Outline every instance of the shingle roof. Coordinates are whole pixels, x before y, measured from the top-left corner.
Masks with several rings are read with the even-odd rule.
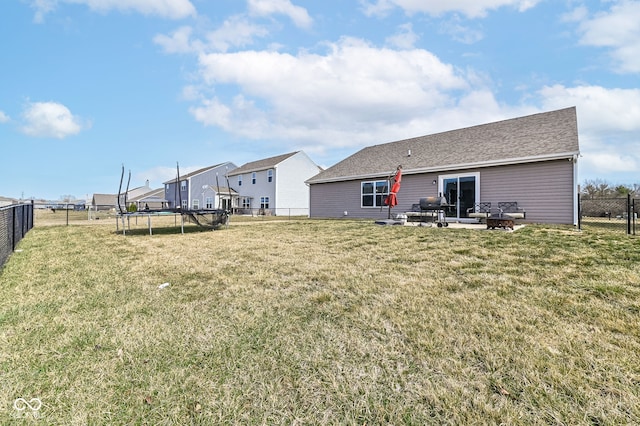
[[[108,205],[113,206],[117,205],[118,194],[93,194],[93,204],[96,205]]]
[[[129,202],[137,202],[150,201],[154,199],[158,201],[164,201],[164,192],[165,192],[164,188],[157,188],[159,189],[152,190],[138,196],[128,199]]]
[[[213,185],[208,185],[209,188],[213,190],[218,192],[219,194],[226,195],[237,195],[238,193],[237,191],[232,188],[230,188],[226,186],[222,186],[218,187]]]
[[[291,153],[285,154],[264,159],[252,162],[247,163],[238,168],[235,169],[228,174],[228,176],[233,176],[251,172],[260,171],[275,167],[277,165],[283,161],[295,155],[301,151],[297,151]]]
[[[530,161],[558,158],[579,154],[576,112],[575,106],[565,109],[537,114],[430,135],[367,147],[311,178],[307,183],[317,183],[352,179],[387,174],[401,164],[405,174],[439,171],[505,164],[514,164]]]
[[[202,168],[184,175],[181,174],[179,177],[181,181],[192,177],[207,171],[221,166],[230,162],[225,162],[227,163],[222,163]],[[177,177],[170,180],[163,182],[163,184],[167,184],[176,182],[178,179]]]

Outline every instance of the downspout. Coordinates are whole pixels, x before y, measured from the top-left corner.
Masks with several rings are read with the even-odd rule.
[[[576,153],[570,160],[573,164],[573,210],[574,226],[578,226],[579,220],[578,190],[578,156]]]
[[[279,186],[277,177],[278,173],[277,172],[278,166],[276,163],[273,168],[273,178],[274,182],[273,189],[273,197],[274,215],[278,216],[278,211],[276,201],[277,203],[278,195],[277,197]],[[290,208],[289,210],[289,217],[290,215]],[[267,172],[268,174],[268,169]]]

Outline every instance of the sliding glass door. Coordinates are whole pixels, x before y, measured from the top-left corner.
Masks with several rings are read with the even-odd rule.
[[[439,183],[439,189],[442,195],[446,198],[449,205],[452,205],[446,209],[446,217],[462,219],[468,217],[467,210],[473,207],[477,200],[479,192],[479,173],[471,173],[469,174],[461,174],[440,176]]]

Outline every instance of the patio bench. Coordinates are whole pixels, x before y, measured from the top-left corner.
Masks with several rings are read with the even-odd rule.
[[[481,222],[489,217],[491,213],[491,202],[478,202],[480,203],[475,203],[473,207],[467,209],[467,217],[472,218],[478,219],[479,222]]]
[[[518,207],[518,203],[514,201],[508,202],[498,202],[498,209],[503,215],[507,215],[514,219],[526,219],[526,212],[523,207]]]

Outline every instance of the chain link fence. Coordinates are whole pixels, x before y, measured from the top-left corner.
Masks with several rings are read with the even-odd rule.
[[[640,200],[634,199],[629,196],[622,198],[608,198],[604,197],[594,198],[580,198],[580,217],[579,228],[594,227],[615,231],[624,232],[635,235],[638,216],[638,211],[640,208]]]
[[[82,204],[60,203],[50,204],[35,203],[34,208],[35,221],[38,226],[65,225],[97,224],[104,223],[114,223],[117,216],[116,207],[109,205],[86,206]]]
[[[35,215],[37,226],[60,225],[70,225],[93,224],[107,223],[114,224],[119,215],[117,207],[112,205],[91,205],[87,206],[83,205],[59,203],[60,204],[41,204],[35,203]],[[259,220],[263,221],[274,220],[290,220],[307,219],[309,216],[309,208],[280,208],[276,209],[250,208],[235,208],[231,210],[230,215],[232,221],[244,221]],[[144,209],[138,212],[144,214]]]
[[[34,220],[33,212],[34,208],[33,202],[29,204],[21,204],[8,206],[0,208],[0,269],[2,268],[9,257],[13,252],[20,241],[33,226]]]

